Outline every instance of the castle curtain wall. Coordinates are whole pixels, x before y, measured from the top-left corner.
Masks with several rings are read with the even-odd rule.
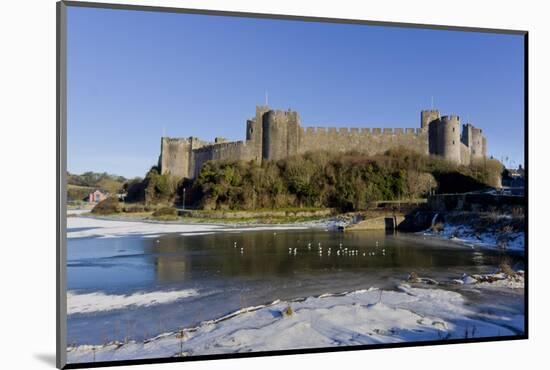
[[[255,161],[259,163],[268,160],[277,160],[300,153],[323,150],[333,152],[357,151],[369,155],[381,154],[391,149],[402,148],[425,154],[438,155],[456,163],[469,164],[475,157],[486,157],[487,142],[481,130],[469,124],[463,127],[462,136],[459,116],[453,115],[440,117],[438,110],[421,111],[421,128],[369,128],[301,127],[298,113],[294,111],[271,110],[268,106],[256,106],[256,116],[246,122],[246,141],[208,143],[193,137],[185,139],[162,138],[159,164],[162,173],[170,173],[177,177],[195,178],[208,160]]]
[[[241,160],[245,161],[254,160],[255,156],[254,149],[252,146],[248,145],[242,141],[238,141],[236,142],[230,142],[210,145],[202,147],[193,151],[193,158],[194,166],[193,177],[197,176],[203,164],[209,160]]]
[[[325,150],[329,151],[342,152],[354,150],[365,153],[370,155],[382,153],[393,148],[401,147],[424,154],[428,154],[428,134],[425,130],[409,128],[405,129],[399,128],[395,129],[387,128],[384,129],[378,128],[371,129],[367,128],[339,128],[329,127],[330,128],[319,127],[315,128],[310,127],[306,128],[300,128],[300,136],[299,153],[310,151]]]

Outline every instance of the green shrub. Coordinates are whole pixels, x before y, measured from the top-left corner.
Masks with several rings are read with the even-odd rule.
[[[146,185],[144,180],[140,178],[134,178],[124,183],[123,187],[123,191],[125,191],[127,195],[126,196],[125,201],[132,202],[145,202],[145,189]]]
[[[176,216],[178,215],[178,211],[176,208],[168,207],[162,207],[153,212],[152,216],[156,217],[165,216]]]
[[[145,204],[156,204],[161,203],[166,204],[173,203],[176,197],[176,193],[178,186],[178,179],[168,173],[166,174],[159,174],[159,169],[154,165],[149,171],[143,181],[144,195]]]
[[[120,213],[122,210],[122,208],[120,204],[118,199],[114,197],[110,197],[100,202],[92,209],[91,213],[95,214],[104,215]]]
[[[288,306],[287,308],[282,311],[283,316],[288,317],[292,316],[294,313],[294,312],[291,307],[292,306]]]
[[[96,189],[94,188],[88,187],[68,184],[67,187],[67,200],[70,201],[80,201],[87,200],[90,193],[94,191]]]
[[[145,212],[145,206],[141,204],[131,204],[123,207],[122,211],[126,213],[134,213]]]

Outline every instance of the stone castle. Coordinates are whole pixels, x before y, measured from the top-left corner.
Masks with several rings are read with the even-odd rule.
[[[458,115],[440,116],[439,111],[434,109],[421,111],[419,128],[367,128],[301,127],[299,114],[295,111],[273,110],[267,106],[257,106],[255,116],[246,122],[246,140],[230,142],[222,138],[216,138],[214,142],[207,142],[194,137],[184,138],[176,138],[162,137],[159,167],[162,174],[169,173],[179,178],[195,178],[206,160],[225,160],[264,161],[275,160],[310,151],[321,150],[337,152],[344,152],[354,150],[370,155],[382,153],[392,148],[402,147],[422,153],[440,156],[455,163],[467,165],[475,158],[485,158],[487,142],[480,129],[469,123],[462,126]]]

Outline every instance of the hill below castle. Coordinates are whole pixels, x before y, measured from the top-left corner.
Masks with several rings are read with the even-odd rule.
[[[141,183],[135,184],[137,191],[129,192],[135,195],[127,201],[142,201],[148,204],[181,205],[184,187],[186,196],[185,203],[187,207],[209,210],[237,210],[272,209],[294,207],[306,207],[335,208],[344,211],[352,211],[368,208],[370,202],[421,198],[434,193],[459,193],[500,186],[502,166],[497,160],[482,159],[466,166],[447,161],[440,157],[427,155],[399,148],[377,155],[367,155],[356,151],[337,154],[322,151],[310,152],[278,160],[264,162],[219,160],[205,162],[195,180],[179,179],[169,174],[160,174],[156,167],[152,168]]]

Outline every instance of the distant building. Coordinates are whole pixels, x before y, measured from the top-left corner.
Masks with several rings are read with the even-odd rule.
[[[507,188],[509,188],[515,192],[521,191],[525,186],[525,171],[521,165],[519,165],[518,169],[504,169],[502,177],[502,185]]]
[[[108,195],[108,193],[100,190],[95,190],[95,191],[90,193],[88,197],[88,202],[91,203],[98,203],[106,199]]]

